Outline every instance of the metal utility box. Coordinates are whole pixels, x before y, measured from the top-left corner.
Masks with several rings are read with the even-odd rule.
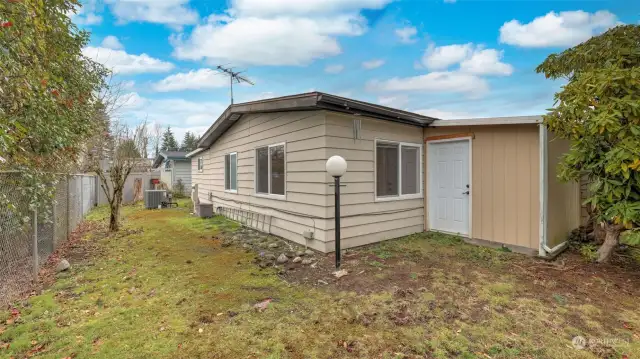
[[[144,195],[145,209],[156,209],[161,207],[163,201],[166,201],[167,197],[167,192],[164,190],[146,190]]]
[[[203,203],[201,203],[196,206],[197,212],[198,217],[203,218],[209,218],[213,217],[213,204]]]

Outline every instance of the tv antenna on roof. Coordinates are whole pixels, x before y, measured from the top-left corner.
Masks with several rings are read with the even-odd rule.
[[[231,104],[235,103],[234,102],[233,93],[233,86],[234,82],[239,84],[240,83],[247,83],[251,85],[255,85],[253,82],[244,76],[241,75],[242,72],[236,72],[231,68],[226,68],[222,66],[217,66],[217,69],[223,72],[229,76],[230,80],[230,92]]]

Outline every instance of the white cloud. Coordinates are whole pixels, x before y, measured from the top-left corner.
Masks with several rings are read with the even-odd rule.
[[[383,106],[391,107],[400,109],[404,108],[409,102],[409,96],[400,94],[399,95],[389,96],[382,96],[378,97],[378,103]]]
[[[417,30],[415,27],[411,26],[407,26],[407,27],[400,28],[395,30],[396,37],[397,36],[400,40],[400,42],[407,44],[413,43],[417,41],[418,40],[414,37],[417,35]]]
[[[501,62],[504,52],[493,49],[485,49],[480,45],[474,45],[473,43],[461,44],[456,44],[436,47],[433,43],[428,46],[421,63],[428,69],[433,70],[445,70],[456,64],[459,64],[459,71],[479,75],[491,75],[508,76],[513,73],[513,68],[511,65]]]
[[[473,45],[472,43],[441,46],[436,47],[434,43],[430,43],[423,57],[422,62],[427,69],[434,70],[442,70],[447,68],[462,61],[470,55],[473,51]]]
[[[68,11],[67,14],[72,21],[77,25],[82,26],[86,26],[97,25],[101,24],[103,20],[102,16],[98,14],[98,8],[96,0],[88,0],[90,1],[83,2],[76,12]]]
[[[529,23],[523,24],[515,19],[505,23],[500,29],[500,41],[507,44],[524,47],[567,47],[575,45],[586,40],[602,31],[614,26],[618,23],[615,15],[607,11],[598,11],[594,13],[590,13],[580,10],[576,11],[557,12],[550,12],[542,17],[538,17]]]
[[[124,49],[124,47],[117,37],[110,35],[104,38],[101,44],[102,47],[114,50],[119,50]]]
[[[461,71],[479,75],[491,75],[508,76],[513,73],[513,66],[500,61],[503,56],[503,52],[493,49],[475,50],[471,56],[460,63],[460,69]]]
[[[340,54],[342,50],[336,39],[337,35],[356,36],[363,34],[366,29],[366,20],[358,15],[337,15],[330,18],[309,18],[281,17],[265,19],[252,17],[246,18],[223,18],[211,15],[206,24],[196,26],[189,36],[180,35],[172,37],[171,41],[174,47],[174,56],[180,59],[193,60],[207,59],[209,63],[226,62],[251,65],[305,65],[318,58],[324,58]]]
[[[337,74],[343,71],[344,70],[344,66],[339,64],[335,65],[330,65],[325,67],[325,73],[332,74]]]
[[[114,50],[102,47],[94,47],[90,46],[83,49],[83,54],[97,62],[101,63],[116,74],[130,74],[166,72],[171,70],[175,67],[172,63],[166,62],[152,57],[146,54],[135,55],[129,54],[123,50]]]
[[[122,105],[118,111],[117,115],[130,122],[138,123],[144,120],[158,123],[164,126],[169,125],[177,127],[196,127],[201,126],[205,129],[213,123],[226,108],[228,104],[210,101],[197,102],[177,98],[161,99],[154,99],[142,97],[137,93],[133,92],[123,96]]]
[[[448,71],[446,72],[432,72],[424,75],[402,78],[398,77],[383,81],[374,80],[367,83],[367,89],[374,91],[387,91],[391,92],[406,91],[436,92],[451,93],[462,93],[474,97],[482,95],[488,91],[488,85],[485,79],[472,74]]]
[[[369,69],[367,70],[378,68],[384,65],[385,63],[385,61],[380,59],[373,59],[375,60],[366,61],[362,63],[362,67],[365,69]]]
[[[194,24],[198,22],[199,16],[197,12],[188,6],[189,0],[106,0],[106,3],[110,5],[111,11],[118,21],[124,23],[139,21],[169,25],[175,27],[186,25]]]
[[[216,70],[203,68],[205,69],[192,70],[187,73],[179,73],[171,75],[156,83],[152,86],[155,91],[162,92],[166,92],[186,90],[199,90],[225,87],[229,85],[229,79]]]
[[[232,11],[244,16],[257,16],[261,17],[270,16],[295,15],[316,15],[320,13],[331,13],[355,11],[362,9],[380,9],[394,0],[267,0],[233,0]]]
[[[472,117],[469,113],[463,112],[445,111],[432,108],[422,109],[410,111],[412,112],[436,118],[445,120],[452,119],[457,119],[470,118]]]

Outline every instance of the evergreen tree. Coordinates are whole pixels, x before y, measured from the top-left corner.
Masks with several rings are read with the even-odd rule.
[[[178,151],[179,147],[178,142],[177,142],[173,133],[169,125],[163,134],[161,150],[164,151]]]
[[[197,145],[198,139],[196,135],[188,131],[185,134],[180,150],[181,151],[191,152],[197,148]]]

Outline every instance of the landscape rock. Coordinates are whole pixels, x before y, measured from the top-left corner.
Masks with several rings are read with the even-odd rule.
[[[291,261],[294,263],[298,263],[303,261],[301,257],[298,256],[296,257]]]
[[[282,264],[287,262],[288,260],[288,258],[284,253],[280,255],[277,259],[277,263]]]
[[[290,251],[288,252],[285,253],[285,254],[288,258],[292,258],[296,257],[295,253]]]
[[[278,248],[278,246],[279,246],[277,242],[272,243],[268,244],[268,248]]]
[[[67,260],[63,259],[57,264],[56,271],[58,272],[62,272],[67,270],[70,269],[70,264]]]
[[[268,260],[275,260],[276,258],[276,256],[275,255],[271,253],[268,253],[264,255],[264,258]]]
[[[314,251],[310,249],[306,249],[304,253],[308,256],[314,255]]]
[[[301,257],[305,255],[305,252],[303,251],[297,251],[296,254],[297,257]]]
[[[304,265],[308,265],[313,263],[313,259],[309,258],[307,258],[301,261],[303,262],[300,262]]]

